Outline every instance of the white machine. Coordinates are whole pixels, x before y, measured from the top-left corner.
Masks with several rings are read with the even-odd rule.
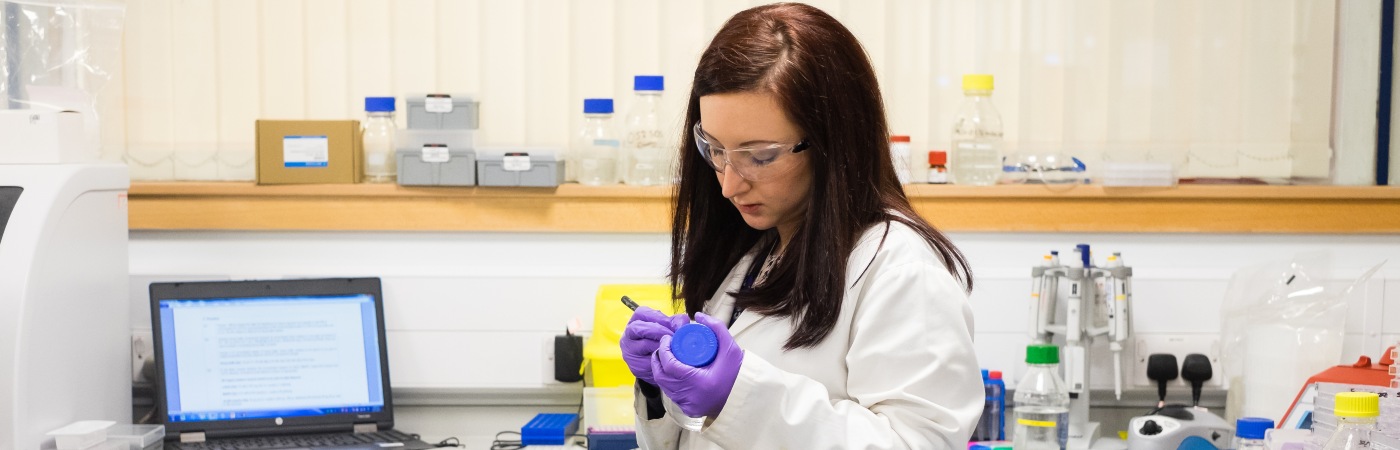
[[[113,164],[7,164],[0,160],[0,448],[15,449],[53,448],[54,442],[43,434],[79,420],[108,420],[131,423],[131,382],[128,267],[127,167]],[[0,126],[0,141],[7,135]]]
[[[1087,358],[1089,348],[1096,338],[1106,338],[1113,357],[1115,394],[1121,398],[1122,384],[1122,351],[1131,333],[1131,267],[1125,266],[1120,255],[1116,253],[1108,258],[1105,267],[1093,266],[1088,244],[1081,244],[1076,247],[1074,258],[1066,264],[1061,264],[1056,251],[1046,256],[1041,266],[1033,268],[1032,307],[1030,313],[1032,341],[1037,344],[1052,344],[1056,334],[1064,339],[1062,363],[1064,378],[1071,393],[1067,449],[1089,449],[1100,436],[1099,423],[1089,421],[1090,389],[1090,367]],[[1067,297],[1060,301],[1060,282],[1063,278],[1069,283]],[[1062,308],[1064,322],[1056,322]]]

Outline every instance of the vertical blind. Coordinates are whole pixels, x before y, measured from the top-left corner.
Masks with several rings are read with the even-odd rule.
[[[567,146],[582,121],[582,98],[617,97],[619,114],[627,111],[633,74],[659,74],[667,77],[662,111],[677,131],[697,58],[714,33],[731,14],[765,2],[738,0],[674,1],[648,0],[131,0],[128,5],[122,68],[107,102],[116,113],[104,115],[104,153],[130,162],[134,179],[249,180],[253,177],[255,119],[362,119],[363,97],[438,92],[474,95],[481,103],[479,144]],[[841,20],[863,42],[879,76],[893,134],[912,135],[915,167],[922,167],[928,149],[947,149],[954,114],[962,99],[960,80],[964,73],[990,73],[996,76],[994,102],[1003,114],[1009,151],[1077,155],[1092,166],[1105,159],[1179,161],[1185,177],[1324,177],[1328,176],[1336,0],[829,0],[809,2]]]

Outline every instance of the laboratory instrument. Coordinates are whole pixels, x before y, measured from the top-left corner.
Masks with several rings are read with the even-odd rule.
[[[967,185],[993,185],[997,183],[1003,171],[1002,161],[1003,131],[1001,116],[990,100],[994,87],[994,76],[986,74],[970,74],[964,76],[962,83],[965,99],[955,118],[952,131],[951,172],[953,183]]]
[[[1087,360],[1088,350],[1096,338],[1106,339],[1113,356],[1115,397],[1122,398],[1122,350],[1131,333],[1132,268],[1124,264],[1121,254],[1114,252],[1103,267],[1094,266],[1088,244],[1078,244],[1069,260],[1062,264],[1056,250],[1044,256],[1042,263],[1032,269],[1033,284],[1030,317],[1031,340],[1035,344],[1051,344],[1057,335],[1065,341],[1061,367],[1070,393],[1068,449],[1088,449],[1100,435],[1098,423],[1089,421],[1088,409],[1090,404],[1090,365]],[[1060,299],[1061,281],[1068,284],[1067,295]],[[1064,310],[1064,322],[1056,322],[1059,310]]]
[[[0,448],[37,449],[48,440],[45,433],[79,420],[103,420],[131,423],[131,324],[129,320],[127,192],[129,181],[127,166],[102,164],[9,164],[0,160],[0,261],[0,339],[0,396]],[[33,148],[34,153],[57,149]]]
[[[1128,450],[1216,450],[1228,448],[1234,432],[1228,422],[1203,408],[1191,407],[1184,405],[1166,405],[1147,415],[1132,418],[1129,422],[1127,445]]]

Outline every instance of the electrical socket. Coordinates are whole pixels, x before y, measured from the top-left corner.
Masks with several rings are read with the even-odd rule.
[[[138,383],[148,381],[142,375],[142,369],[147,362],[153,360],[154,354],[153,338],[152,331],[148,330],[133,330],[132,335],[131,351],[132,363],[132,383]]]
[[[1210,361],[1212,370],[1212,377],[1203,386],[1221,388],[1225,377],[1220,360],[1221,350],[1218,336],[1203,334],[1152,334],[1135,336],[1134,360],[1132,371],[1132,384],[1138,387],[1156,387],[1156,382],[1147,378],[1147,361],[1150,354],[1161,353],[1176,355],[1178,368],[1188,354],[1197,353],[1207,356]],[[1168,383],[1168,386],[1179,387],[1189,387],[1190,383],[1180,377]]]

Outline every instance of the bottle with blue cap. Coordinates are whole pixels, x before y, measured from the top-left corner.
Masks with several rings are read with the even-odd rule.
[[[1274,424],[1273,420],[1267,418],[1251,417],[1237,419],[1236,424],[1236,434],[1233,447],[1237,450],[1264,450],[1266,446],[1264,441],[1267,430],[1274,428]]]
[[[589,185],[613,185],[618,183],[618,156],[620,143],[612,121],[614,107],[612,98],[584,98],[584,109],[585,119],[573,152],[574,158],[566,163],[566,179],[572,173],[578,183]]]
[[[366,119],[362,125],[362,151],[363,173],[360,181],[367,183],[389,183],[396,181],[396,168],[394,139],[397,126],[394,118],[395,97],[365,97]]]
[[[634,97],[625,120],[626,132],[623,144],[624,162],[625,170],[623,180],[625,184],[643,186],[670,184],[671,180],[671,162],[676,159],[674,152],[668,150],[659,118],[660,102],[664,87],[664,77],[657,75],[639,75],[634,77]]]
[[[672,336],[670,347],[671,351],[677,360],[692,367],[705,367],[713,363],[717,356],[718,350],[718,339],[713,330],[702,324],[693,321],[676,330]],[[698,432],[702,429],[706,418],[689,416],[677,405],[668,398],[663,396],[663,405],[672,421],[685,429]]]

